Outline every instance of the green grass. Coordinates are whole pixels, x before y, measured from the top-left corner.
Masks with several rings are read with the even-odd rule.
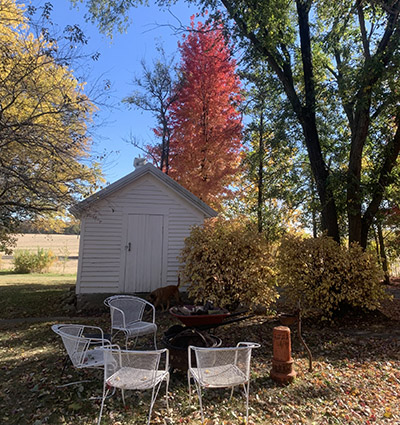
[[[26,317],[47,317],[64,315],[62,313],[63,301],[75,283],[76,279],[76,275],[37,274],[17,274],[2,271],[0,274],[0,319],[12,319]]]

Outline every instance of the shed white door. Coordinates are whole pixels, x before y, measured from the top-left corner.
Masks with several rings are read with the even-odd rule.
[[[152,214],[128,214],[128,226],[125,273],[125,292],[146,292],[151,291],[161,286],[163,267],[163,236],[164,216]]]

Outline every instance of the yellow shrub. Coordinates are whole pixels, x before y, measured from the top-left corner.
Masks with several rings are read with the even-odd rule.
[[[258,234],[250,225],[238,220],[227,220],[220,218],[214,218],[206,221],[204,226],[194,227],[190,235],[186,240],[180,259],[183,264],[181,270],[184,277],[190,284],[188,291],[190,296],[194,298],[196,302],[210,301],[221,307],[234,308],[242,303],[250,307],[261,304],[267,307],[277,298],[275,274],[273,270],[273,260],[270,247],[265,238]]]
[[[54,262],[56,257],[52,251],[38,247],[37,252],[32,252],[28,250],[16,250],[14,254],[13,262],[14,266],[14,272],[19,274],[36,273],[41,273],[47,271]]]
[[[305,314],[321,314],[325,318],[329,318],[342,307],[347,306],[373,310],[377,308],[381,300],[386,296],[381,282],[382,273],[374,257],[363,251],[359,245],[355,244],[348,249],[339,245],[329,237],[312,238],[303,238],[293,235],[288,235],[282,240],[277,260],[278,276],[278,283],[283,289],[283,294],[293,309],[300,302]]]

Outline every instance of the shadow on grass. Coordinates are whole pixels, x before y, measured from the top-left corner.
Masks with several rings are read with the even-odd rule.
[[[11,270],[1,270],[0,272],[0,276],[13,275],[17,274],[13,271]]]
[[[1,335],[0,356],[3,360],[0,372],[0,423],[21,425],[28,424],[94,424],[99,414],[100,400],[90,400],[93,396],[100,397],[102,393],[103,377],[103,370],[86,369],[76,370],[71,364],[67,365],[63,376],[61,376],[66,353],[60,338],[52,332],[48,323],[43,323],[36,325],[20,325],[17,330],[5,332]],[[135,423],[145,423],[150,403],[150,393],[140,393],[140,398],[133,392],[128,392],[126,410],[124,407],[119,393],[111,399],[107,400],[102,424],[112,424],[119,420],[124,423],[132,423],[132,416],[135,416]],[[164,413],[165,407],[159,396],[156,406]],[[65,384],[78,381],[82,383],[64,387],[59,387]],[[113,411],[112,418],[107,418],[109,411]]]
[[[0,319],[11,319],[29,317],[44,317],[56,315],[62,315],[64,303],[74,285],[65,284],[20,284],[1,286],[0,309]]]

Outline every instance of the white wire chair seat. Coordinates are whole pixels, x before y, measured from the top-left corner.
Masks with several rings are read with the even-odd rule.
[[[127,323],[125,328],[121,328],[117,327],[113,328],[122,331],[128,335],[128,337],[133,337],[142,336],[156,332],[157,328],[156,324],[145,322],[135,322],[131,323]]]
[[[115,330],[116,333],[121,332],[125,333],[125,344],[127,349],[128,338],[135,338],[135,343],[138,337],[153,334],[154,336],[154,346],[157,350],[156,340],[157,328],[155,321],[155,307],[147,301],[138,297],[130,295],[115,295],[105,299],[104,304],[110,308],[111,322],[111,326],[112,334]],[[150,309],[152,316],[152,322],[144,321],[143,318],[146,308]]]
[[[199,399],[202,421],[204,423],[204,418],[201,392],[201,388],[232,388],[231,395],[232,396],[234,387],[242,384],[246,399],[246,422],[248,422],[248,413],[250,378],[250,365],[252,350],[261,346],[257,343],[243,342],[239,342],[236,347],[225,347],[211,348],[188,346],[188,361],[189,365],[188,372],[188,377],[189,397],[191,397],[191,379],[193,379],[195,384]],[[192,351],[195,355],[196,365],[192,367]]]
[[[247,381],[247,377],[240,368],[234,365],[223,365],[206,368],[208,369],[203,370],[196,368],[191,368],[191,373],[194,379],[198,381],[202,387],[211,388],[231,387],[243,384]]]
[[[98,422],[100,425],[104,405],[104,401],[107,397],[108,393],[111,388],[118,388],[122,390],[122,398],[125,406],[124,390],[152,390],[150,408],[148,416],[148,424],[150,423],[151,413],[160,388],[163,381],[166,381],[166,403],[168,409],[168,389],[170,376],[169,371],[169,353],[168,349],[145,351],[139,351],[121,350],[118,345],[112,345],[101,350],[104,356],[104,384],[103,395]],[[160,360],[164,362],[163,367],[160,367]]]
[[[154,376],[149,376],[149,371],[145,369],[137,369],[130,367],[123,367],[116,372],[107,379],[107,385],[113,387],[122,389],[143,390],[149,389],[158,384],[165,379],[165,371],[155,371]]]

